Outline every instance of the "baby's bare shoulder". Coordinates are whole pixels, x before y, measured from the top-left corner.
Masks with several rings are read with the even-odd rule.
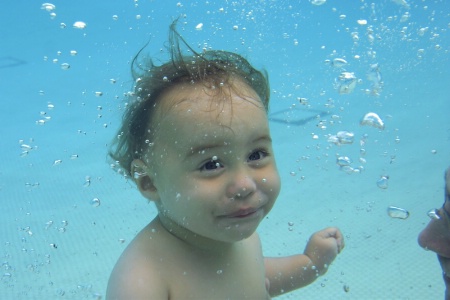
[[[107,299],[169,299],[169,289],[163,271],[160,251],[153,245],[158,245],[157,240],[156,243],[150,242],[152,239],[152,232],[149,225],[139,233],[122,254],[115,266],[112,272],[108,283],[107,294]]]

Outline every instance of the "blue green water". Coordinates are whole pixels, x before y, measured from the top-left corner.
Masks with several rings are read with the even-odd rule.
[[[282,191],[275,207],[259,229],[266,255],[287,255],[302,252],[310,234],[326,226],[340,226],[348,245],[326,274],[309,286],[280,299],[442,299],[444,287],[435,255],[420,248],[416,242],[417,235],[427,222],[426,210],[442,204],[443,171],[450,163],[450,37],[450,16],[446,1],[408,1],[409,8],[394,1],[327,1],[319,7],[307,1],[143,1],[54,1],[55,8],[41,9],[42,2],[21,0],[8,3],[0,12],[0,113],[1,121],[0,213],[1,299],[99,299],[104,295],[109,274],[120,253],[137,232],[155,216],[155,209],[144,200],[131,184],[112,171],[107,160],[107,146],[119,127],[125,95],[132,87],[129,64],[136,52],[149,40],[148,54],[160,60],[167,60],[164,51],[169,23],[181,16],[179,30],[194,49],[212,48],[240,52],[256,66],[268,69],[271,86],[271,106],[270,117],[278,165],[283,181]],[[360,125],[361,118],[368,112],[375,112],[384,123],[384,129]],[[353,73],[355,81],[345,95],[338,92],[342,72]],[[406,220],[391,218],[385,211],[390,204],[408,210],[410,214]],[[347,131],[355,135],[352,143],[336,144],[329,139],[340,131]],[[339,168],[337,157],[348,157],[348,168]],[[386,189],[376,185],[382,176],[388,177]],[[86,28],[74,28],[73,23],[85,22]],[[335,59],[346,60],[342,66]]]

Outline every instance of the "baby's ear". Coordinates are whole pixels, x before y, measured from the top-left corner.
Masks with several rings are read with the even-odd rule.
[[[150,175],[149,167],[140,159],[134,159],[131,164],[131,174],[139,190],[144,197],[151,201],[157,201],[160,199],[159,194],[156,188],[153,183],[153,179]]]

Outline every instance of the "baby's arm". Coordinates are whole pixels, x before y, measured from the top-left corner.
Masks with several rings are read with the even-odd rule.
[[[311,237],[306,247],[304,254],[295,255],[287,257],[277,258],[265,258],[266,277],[269,282],[269,295],[275,296],[303,287],[313,282],[319,276],[325,274],[329,266],[344,246],[344,240],[342,234],[339,229],[330,227],[315,233]]]

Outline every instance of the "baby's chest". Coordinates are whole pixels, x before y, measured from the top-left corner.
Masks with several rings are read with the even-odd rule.
[[[225,262],[221,263],[205,265],[200,264],[193,268],[181,270],[181,275],[176,276],[172,281],[170,294],[172,299],[270,299],[266,290],[265,283],[265,275],[263,263],[252,259],[252,261],[236,261],[232,263]]]

